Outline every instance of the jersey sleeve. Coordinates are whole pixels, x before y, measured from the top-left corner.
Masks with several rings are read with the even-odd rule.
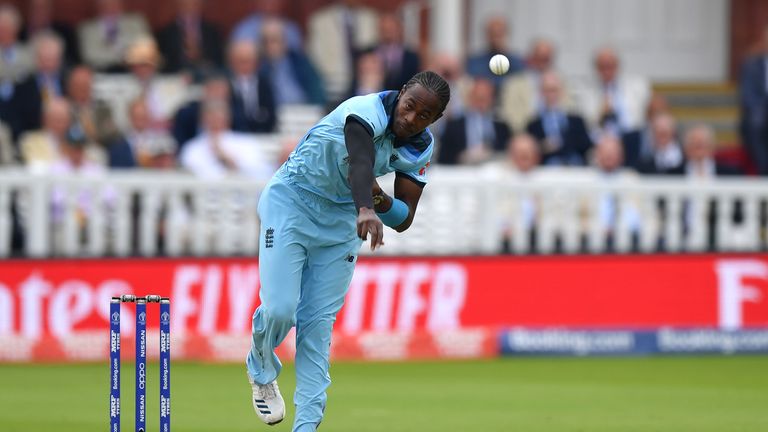
[[[344,102],[342,108],[343,120],[345,124],[348,117],[353,117],[366,127],[369,133],[375,137],[383,134],[386,128],[388,120],[379,97],[375,94],[352,98]]]

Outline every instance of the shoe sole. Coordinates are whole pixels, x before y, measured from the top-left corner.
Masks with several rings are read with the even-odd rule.
[[[270,423],[266,423],[267,425],[272,426],[276,425],[282,422],[283,420],[284,419],[279,419],[281,420],[278,420],[274,422]]]

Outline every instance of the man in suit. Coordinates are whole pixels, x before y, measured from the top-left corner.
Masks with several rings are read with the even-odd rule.
[[[108,147],[121,138],[121,133],[114,120],[112,110],[107,102],[93,98],[93,72],[87,65],[80,65],[70,71],[67,81],[67,96],[72,105],[73,122],[77,123],[85,133],[89,141],[96,143],[103,147]]]
[[[741,118],[741,130],[742,142],[757,168],[760,175],[768,175],[768,52],[768,27],[764,34],[764,49],[762,53],[746,60],[741,69],[740,82]]]
[[[365,6],[363,0],[344,0],[335,2],[315,12],[309,19],[308,27],[307,50],[308,54],[322,76],[327,92],[336,97],[351,88],[356,56],[363,48],[374,45],[378,40],[377,11]]]
[[[129,46],[139,38],[151,35],[148,24],[142,15],[124,13],[122,0],[95,0],[98,11],[97,17],[80,25],[78,29],[79,48],[83,61],[99,72],[125,72],[123,62],[125,53]]]
[[[507,143],[512,133],[507,125],[495,118],[493,110],[495,100],[493,84],[489,81],[481,79],[476,79],[473,84],[469,96],[468,105],[463,115],[447,123],[442,138],[437,160],[441,164],[453,165],[460,164],[477,164],[485,162],[505,151]]]
[[[177,12],[176,18],[157,33],[157,41],[164,60],[164,72],[173,73],[184,71],[190,72],[198,82],[206,71],[215,70],[223,65],[223,53],[221,37],[216,27],[211,23],[202,18],[202,12],[203,0],[176,0]]]
[[[468,74],[474,77],[487,79],[492,81],[498,91],[506,78],[525,69],[525,64],[522,58],[509,49],[508,25],[506,19],[500,16],[495,16],[487,19],[485,28],[486,34],[486,46],[483,51],[474,54],[468,57],[466,69]],[[510,67],[508,74],[502,75],[496,75],[491,72],[488,65],[492,56],[497,54],[503,54],[509,59]]]
[[[553,68],[556,52],[554,44],[546,39],[537,39],[532,42],[526,61],[527,66],[525,70],[513,76],[502,85],[500,96],[500,104],[499,109],[502,117],[514,130],[523,130],[530,121],[537,115],[543,104],[540,89],[541,76],[544,72]]]
[[[63,43],[59,37],[51,32],[42,32],[32,41],[36,70],[17,86],[14,92],[13,102],[15,109],[19,115],[19,121],[16,125],[17,129],[16,135],[40,128],[42,119],[42,107],[49,100],[62,97],[64,93],[65,74],[63,70]]]
[[[641,77],[621,74],[619,57],[615,50],[609,47],[603,47],[598,50],[594,58],[596,77],[582,88],[578,97],[580,108],[593,130],[612,133],[617,136],[632,132],[638,133],[644,127],[646,110],[651,94],[651,88],[647,79]]]
[[[403,39],[403,33],[401,21],[395,13],[389,12],[380,14],[378,23],[379,35],[379,43],[369,48],[369,51],[373,51],[381,58],[385,71],[385,89],[392,90],[400,89],[412,76],[419,72],[421,65],[421,61],[417,53],[405,46]]]
[[[293,104],[302,104],[325,105],[327,101],[322,81],[314,66],[302,51],[290,49],[285,40],[284,22],[279,19],[269,19],[262,25],[262,39],[263,57],[262,68],[270,78],[276,105]]]
[[[231,42],[244,40],[254,42],[257,46],[261,46],[261,38],[263,35],[263,25],[268,21],[274,19],[279,19],[284,21],[284,38],[287,44],[290,49],[299,51],[303,50],[303,44],[301,32],[299,26],[296,22],[285,17],[285,5],[291,3],[280,0],[251,0],[252,6],[254,12],[240,21],[233,30],[230,38]]]
[[[276,108],[270,79],[266,72],[259,72],[259,61],[257,48],[254,42],[249,40],[234,41],[230,46],[228,52],[230,91],[230,106],[232,127],[234,131],[257,133],[268,133],[274,131],[277,122],[276,115]]]
[[[213,75],[206,80],[204,86],[202,99],[190,102],[178,110],[174,118],[172,131],[180,151],[186,143],[194,138],[201,132],[201,110],[203,102],[216,100],[230,103],[230,90],[229,83],[226,77]]]
[[[34,69],[34,62],[32,56],[27,47],[18,42],[17,36],[21,23],[21,17],[16,8],[9,4],[1,4],[0,9],[0,119],[10,127],[13,140],[17,140],[23,126],[24,119],[17,110],[13,99],[16,87]]]
[[[151,118],[148,106],[144,100],[139,98],[132,101],[129,107],[129,118],[131,126],[130,130],[119,140],[108,148],[108,159],[110,168],[129,168],[142,167],[147,168],[152,166],[152,158],[157,142],[173,141],[172,137],[164,131],[151,128]]]
[[[567,165],[580,166],[586,164],[586,154],[593,145],[584,120],[578,115],[567,112],[563,107],[563,94],[562,85],[559,77],[554,71],[548,71],[541,75],[541,90],[543,105],[539,115],[527,125],[527,132],[538,140],[545,165]]]
[[[70,66],[76,65],[80,62],[80,58],[76,36],[72,27],[63,22],[53,20],[53,0],[29,0],[29,6],[27,16],[27,21],[21,33],[21,40],[28,41],[32,41],[40,32],[52,32],[59,36],[64,43],[65,49],[65,57],[66,63]]]
[[[643,156],[640,160],[638,167],[638,171],[644,174],[669,174],[677,172],[681,172],[684,164],[684,157],[682,149],[677,139],[677,128],[675,120],[670,114],[664,113],[655,116],[651,121],[651,153]]]

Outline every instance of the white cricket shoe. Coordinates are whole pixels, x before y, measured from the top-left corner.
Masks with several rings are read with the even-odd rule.
[[[283,419],[285,415],[285,405],[276,381],[263,385],[256,383],[249,377],[249,381],[252,389],[252,401],[253,407],[258,417],[265,423],[269,425],[274,425],[280,423]]]

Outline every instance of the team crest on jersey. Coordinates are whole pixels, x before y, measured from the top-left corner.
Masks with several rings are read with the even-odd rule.
[[[399,159],[399,155],[397,153],[393,153],[389,160],[391,164]]]
[[[272,248],[274,244],[274,228],[269,227],[266,231],[265,236],[265,248]]]

